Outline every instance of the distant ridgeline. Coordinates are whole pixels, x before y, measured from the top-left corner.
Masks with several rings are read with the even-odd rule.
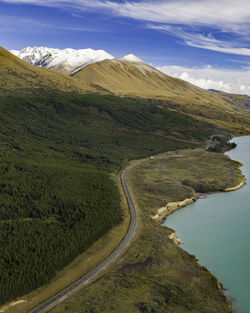
[[[214,132],[214,128],[207,124],[164,108],[160,108],[146,102],[132,99],[95,95],[64,95],[59,96],[35,97],[0,97],[0,154],[1,160],[0,177],[0,298],[2,303],[28,292],[50,280],[57,271],[67,264],[115,225],[122,221],[119,192],[116,183],[111,177],[111,173],[117,173],[128,160],[142,157],[165,151],[197,146]]]

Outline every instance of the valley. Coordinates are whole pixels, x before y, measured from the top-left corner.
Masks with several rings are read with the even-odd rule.
[[[168,154],[167,158],[157,157],[141,163],[129,172],[129,183],[139,208],[141,225],[137,239],[117,264],[112,265],[112,272],[107,272],[103,278],[82,291],[53,312],[115,312],[117,306],[122,307],[121,312],[164,312],[165,308],[177,313],[190,309],[194,312],[233,312],[227,300],[218,286],[218,282],[208,271],[197,264],[195,258],[177,247],[168,236],[173,232],[156,224],[150,217],[155,210],[169,201],[177,201],[196,192],[219,191],[236,185],[241,177],[237,164],[225,159],[221,153],[208,152],[204,150],[208,139],[214,135],[230,136],[250,133],[249,108],[242,103],[247,100],[229,101],[227,96],[203,90],[180,80],[169,77],[132,55],[119,59],[111,58],[85,65],[71,76],[31,65],[1,48],[0,53],[0,75],[5,78],[0,82],[0,154],[1,158],[0,221],[0,240],[1,246],[0,269],[0,299],[2,305],[16,299],[27,299],[32,302],[32,297],[43,301],[64,288],[83,275],[83,271],[59,284],[39,298],[39,292],[47,289],[58,273],[75,259],[98,243],[115,229],[117,237],[102,255],[101,259],[97,257],[98,251],[92,252],[97,263],[105,258],[119,243],[125,232],[128,221],[127,209],[119,184],[119,173],[133,160],[138,160],[162,153]],[[177,168],[173,175],[161,173],[164,166],[184,168],[187,160],[191,162],[196,175],[191,170],[185,172],[185,187]],[[25,302],[5,312],[28,312]],[[216,174],[221,173],[223,179],[213,180]],[[186,158],[174,158],[176,152]],[[103,239],[104,251],[109,240]],[[229,176],[235,172],[235,181]],[[192,285],[186,285],[191,278]],[[65,72],[60,66],[59,72]],[[209,297],[204,296],[209,290]],[[97,304],[94,299],[101,299]]]

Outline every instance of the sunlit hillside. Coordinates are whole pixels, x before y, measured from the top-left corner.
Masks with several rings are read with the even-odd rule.
[[[46,92],[80,92],[82,93],[85,88],[85,83],[80,84],[75,80],[70,77],[62,75],[58,73],[45,69],[36,67],[27,63],[27,62],[21,60],[0,46],[0,95],[4,95],[12,93],[19,94],[38,94]]]
[[[114,59],[112,60],[106,60],[93,64],[87,66],[74,75],[75,79],[80,80],[85,86],[88,82],[94,90],[101,92],[110,93],[122,96],[140,97],[149,99],[152,103],[170,107],[174,109],[180,110],[201,120],[211,121],[216,124],[236,130],[240,133],[250,130],[249,113],[247,106],[239,105],[238,101],[230,101],[223,95],[210,91],[204,90],[182,80],[171,77],[163,73],[143,62],[130,62],[120,59]]]

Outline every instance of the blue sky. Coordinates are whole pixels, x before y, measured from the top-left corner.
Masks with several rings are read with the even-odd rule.
[[[7,49],[21,49],[27,46],[44,46],[58,48],[84,48],[103,49],[117,57],[132,53],[169,74],[185,79],[206,88],[218,86],[226,91],[250,93],[250,51],[250,2],[246,0],[135,0],[128,1],[118,0],[59,0],[0,0],[0,45]]]

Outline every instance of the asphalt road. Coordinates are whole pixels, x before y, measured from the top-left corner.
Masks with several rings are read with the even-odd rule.
[[[135,165],[130,165],[122,172],[121,177],[121,182],[128,201],[131,216],[129,229],[125,237],[115,251],[106,259],[90,272],[85,275],[64,290],[55,295],[51,298],[39,306],[33,309],[30,313],[39,313],[49,309],[53,307],[60,302],[61,302],[67,298],[71,292],[85,285],[94,278],[101,272],[111,263],[119,257],[130,243],[134,235],[135,235],[138,224],[138,216],[136,207],[126,181],[126,175],[127,171],[131,169]]]

